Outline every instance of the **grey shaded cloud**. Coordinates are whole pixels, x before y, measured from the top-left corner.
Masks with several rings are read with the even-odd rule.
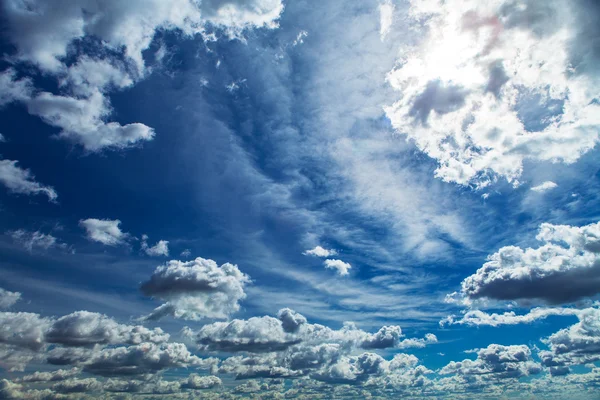
[[[15,303],[21,299],[21,293],[17,292],[13,292],[0,288],[0,310],[5,309],[12,307]]]
[[[425,125],[432,111],[440,114],[444,114],[455,111],[464,106],[466,97],[468,93],[464,88],[456,85],[445,85],[439,81],[432,81],[428,83],[423,92],[416,96],[412,104],[409,114],[420,122]]]
[[[141,285],[141,290],[144,295],[166,300],[166,303],[156,309],[147,319],[157,319],[169,315],[179,318],[194,320],[205,318],[225,318],[239,309],[239,301],[246,297],[244,290],[245,284],[250,282],[250,278],[239,270],[236,265],[225,263],[219,267],[213,260],[197,258],[193,261],[185,262],[174,260],[170,261],[165,265],[157,267],[150,279]]]
[[[488,261],[474,274],[462,281],[462,294],[469,300],[484,298],[500,300],[537,300],[552,304],[566,303],[600,293],[600,222],[580,227],[543,223],[536,238],[544,244],[536,249],[531,248],[523,249],[513,246],[504,247],[488,257]]]

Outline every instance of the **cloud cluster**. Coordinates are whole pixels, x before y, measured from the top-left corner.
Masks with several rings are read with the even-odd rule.
[[[539,355],[544,365],[553,368],[554,374],[558,371],[565,371],[565,367],[572,365],[591,363],[600,360],[600,309],[594,308],[590,308],[582,311],[578,316],[579,322],[567,328],[562,329],[546,338],[541,341],[551,349],[549,350],[540,351]]]
[[[158,319],[168,315],[183,319],[198,320],[205,318],[216,318],[223,319],[240,309],[239,301],[245,298],[244,285],[250,282],[250,278],[239,270],[236,265],[226,263],[220,266],[213,260],[200,258],[187,262],[173,260],[164,265],[157,267],[150,279],[141,285],[142,294],[167,301],[151,314],[147,319]]]
[[[578,299],[600,293],[600,222],[580,227],[545,223],[541,225],[536,239],[544,243],[541,247],[523,249],[519,247],[511,246],[504,247],[488,257],[488,261],[474,274],[466,278],[462,283],[461,293],[468,301],[485,298],[499,300],[536,300],[554,304],[573,302]]]
[[[388,74],[388,81],[399,94],[399,99],[385,109],[396,131],[409,137],[419,149],[440,163],[434,175],[448,182],[483,187],[501,176],[518,186],[524,160],[572,163],[598,143],[600,121],[599,104],[595,99],[600,84],[590,66],[596,58],[589,32],[589,19],[586,2],[559,0],[547,2],[498,0],[483,3],[473,0],[411,1],[408,20],[414,29],[427,33],[415,46],[404,48],[397,67]]]
[[[108,149],[123,149],[154,139],[155,133],[153,129],[141,123],[122,124],[109,120],[112,110],[107,93],[113,90],[123,90],[131,86],[150,72],[143,54],[150,46],[157,31],[175,30],[188,37],[198,34],[206,34],[206,25],[212,25],[227,32],[228,36],[238,37],[246,28],[266,27],[274,28],[283,8],[281,0],[256,0],[248,2],[178,0],[169,6],[160,0],[123,2],[112,0],[100,3],[93,0],[75,0],[56,8],[41,0],[33,0],[26,3],[10,0],[2,4],[6,36],[17,50],[9,59],[12,63],[32,64],[45,74],[55,77],[59,83],[60,94],[35,90],[30,79],[18,79],[14,70],[9,69],[0,74],[0,86],[3,92],[0,98],[0,106],[15,101],[23,102],[31,114],[60,129],[59,137],[69,140],[92,152]],[[78,58],[73,62],[66,62],[74,56]]]
[[[467,359],[459,362],[451,362],[440,370],[440,374],[479,375],[483,375],[495,378],[518,378],[524,376],[535,375],[542,371],[541,365],[533,361],[531,351],[528,346],[522,345],[502,346],[504,345],[491,344],[486,348],[477,350],[477,360],[471,360]]]

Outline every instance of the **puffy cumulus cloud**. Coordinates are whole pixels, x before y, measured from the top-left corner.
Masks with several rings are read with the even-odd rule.
[[[21,293],[17,292],[13,292],[0,288],[0,310],[3,309],[7,309],[11,307],[18,301],[21,299]]]
[[[108,348],[92,353],[90,358],[83,363],[83,371],[102,376],[133,376],[156,373],[166,369],[191,367],[204,368],[209,368],[215,365],[217,359],[203,359],[191,354],[185,345],[181,343],[167,343],[161,344],[143,343],[138,345],[125,347]]]
[[[32,350],[40,350],[45,344],[44,338],[45,332],[49,327],[51,323],[50,319],[41,317],[37,314],[22,312],[0,312],[0,343],[24,348]]]
[[[37,248],[38,249],[49,250],[47,249],[58,247],[56,248],[67,249],[67,244],[61,242],[51,234],[45,234],[39,231],[32,232],[21,229],[15,231],[9,232],[10,236],[30,252]]]
[[[341,276],[344,276],[349,274],[349,270],[351,269],[351,265],[350,264],[338,259],[328,259],[324,261],[325,268],[332,269],[336,270],[337,274]]]
[[[93,354],[100,350],[101,346],[95,346],[91,347],[55,347],[48,351],[45,355],[46,360],[49,364],[62,366],[65,365],[78,365],[82,364],[91,358]]]
[[[402,49],[402,57],[387,78],[392,87],[399,92],[399,100],[384,109],[397,132],[407,135],[419,149],[440,163],[434,175],[448,182],[483,187],[500,176],[517,185],[525,160],[573,163],[597,144],[599,138],[600,106],[596,100],[600,83],[591,67],[598,58],[589,35],[597,35],[597,30],[591,27],[589,13],[597,12],[596,8],[577,1],[559,0],[547,2],[500,0],[481,2],[474,0],[415,0],[410,2],[408,21],[415,30],[424,32],[424,38],[414,46]]]
[[[479,310],[470,310],[466,312],[461,316],[449,316],[440,321],[440,326],[455,324],[473,326],[491,326],[495,327],[503,325],[513,325],[531,323],[537,320],[544,319],[550,316],[579,316],[584,310],[572,308],[545,308],[539,307],[531,309],[527,314],[519,315],[513,311],[505,312],[501,314],[495,313],[489,313]]]
[[[504,247],[488,257],[488,261],[474,274],[466,278],[462,283],[461,293],[467,301],[485,298],[500,300],[538,300],[553,304],[570,302],[600,293],[600,222],[581,227],[543,223],[540,228],[536,239],[544,243],[541,247],[524,249],[513,246]]]
[[[591,308],[582,311],[578,316],[579,322],[567,328],[558,331],[542,341],[551,349],[540,351],[539,355],[544,365],[556,369],[560,369],[570,365],[591,363],[600,360],[600,309]]]
[[[6,36],[16,49],[16,54],[8,58],[14,63],[23,62],[34,64],[45,73],[58,77],[61,95],[47,92],[35,93],[29,78],[18,79],[13,68],[0,73],[0,87],[4,88],[0,100],[0,106],[17,100],[25,103],[30,113],[61,129],[59,136],[82,146],[88,151],[95,152],[107,149],[123,149],[153,139],[155,133],[153,129],[141,123],[122,125],[116,122],[107,122],[112,111],[106,92],[129,87],[148,73],[142,53],[149,48],[158,30],[175,30],[186,36],[205,33],[205,25],[211,24],[223,29],[231,36],[239,37],[244,29],[256,27],[275,27],[283,6],[280,0],[226,1],[213,0],[209,1],[177,0],[175,4],[167,4],[159,0],[122,2],[117,0],[99,2],[95,0],[81,0],[71,1],[59,8],[53,7],[44,1],[34,0],[26,2],[10,0],[2,4]],[[65,61],[69,55],[76,54],[79,47],[82,54],[69,66]]]
[[[394,347],[398,345],[399,341],[402,336],[402,332],[400,326],[384,326],[376,333],[367,338],[361,343],[361,347],[365,349],[377,349]]]
[[[559,186],[554,182],[550,181],[545,181],[539,185],[532,187],[530,190],[537,192],[545,192],[552,189],[553,189]]]
[[[166,303],[156,309],[147,319],[157,319],[167,315],[190,320],[198,320],[204,318],[226,318],[231,314],[239,310],[239,301],[246,297],[244,290],[245,284],[250,282],[250,278],[239,270],[236,265],[226,263],[220,266],[213,260],[198,258],[188,262],[173,260],[164,265],[157,267],[150,279],[141,285],[141,291],[147,296],[166,300]]]
[[[99,219],[93,218],[89,218],[84,220],[79,220],[79,224],[86,232],[87,239],[111,246],[122,244],[129,236],[129,234],[122,231],[119,226],[122,222],[119,220]]]
[[[477,350],[477,360],[471,360],[467,359],[457,362],[453,361],[441,369],[439,373],[443,375],[449,374],[470,375],[484,375],[499,378],[518,378],[524,376],[535,375],[542,371],[541,365],[533,361],[531,351],[528,346],[522,345],[502,346],[504,345],[491,344],[486,348]]]
[[[190,374],[189,377],[181,382],[181,388],[200,390],[198,389],[210,389],[222,385],[221,379],[216,376],[208,375],[210,376],[201,376],[197,374]]]
[[[235,352],[237,351],[260,352],[265,352],[282,351],[295,344],[299,343],[300,339],[295,338],[284,331],[281,320],[267,316],[261,317],[253,317],[247,320],[241,320],[235,319],[229,322],[218,322],[203,326],[199,331],[196,338],[199,345],[206,350]]]
[[[142,235],[142,239],[141,246],[142,250],[149,256],[169,256],[169,251],[168,244],[169,242],[165,240],[160,240],[153,246],[149,246],[147,242],[149,236],[145,235]]]
[[[277,315],[281,323],[282,327],[285,332],[292,333],[297,332],[300,327],[301,326],[307,323],[307,319],[301,314],[295,311],[288,308],[280,309]]]
[[[62,317],[53,322],[45,334],[45,340],[50,343],[60,344],[67,346],[90,346],[98,344],[106,345],[111,344],[140,344],[145,342],[160,343],[169,341],[169,335],[159,328],[151,330],[142,326],[133,326],[120,324],[105,315],[86,311],[78,311]]]
[[[33,195],[42,194],[48,197],[48,200],[52,202],[56,200],[58,196],[56,192],[52,187],[43,185],[36,181],[34,176],[29,170],[20,168],[16,160],[5,160],[0,160],[0,182],[11,192],[17,194]]]
[[[315,248],[308,250],[304,251],[303,254],[305,255],[321,257],[326,257],[333,256],[338,254],[336,250],[334,249],[326,249],[320,246],[316,246]]]
[[[22,377],[17,381],[22,382],[49,382],[62,381],[67,379],[72,378],[80,374],[81,370],[78,368],[73,368],[68,370],[63,369],[59,369],[54,371],[48,372],[41,372],[37,371],[32,374],[26,375]]]

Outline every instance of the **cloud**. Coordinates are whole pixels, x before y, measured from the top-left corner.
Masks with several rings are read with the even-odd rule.
[[[124,344],[139,344],[147,342],[158,343],[168,342],[170,336],[159,328],[151,330],[142,326],[133,326],[120,324],[105,315],[86,311],[79,311],[59,318],[51,325],[45,335],[45,340],[50,343],[61,344],[67,346],[89,346],[99,344],[107,345]]]
[[[477,359],[473,361],[468,359],[457,362],[452,361],[438,372],[443,375],[452,374],[467,375],[480,375],[487,376],[491,378],[518,378],[524,376],[534,375],[539,373],[543,370],[540,365],[532,360],[531,350],[526,345],[518,345],[506,346],[495,344],[491,344],[486,348],[477,350]]]
[[[183,258],[187,258],[191,256],[191,251],[190,249],[186,249],[184,250],[180,253],[181,258],[182,257]]]
[[[168,244],[169,242],[165,240],[159,240],[153,247],[149,247],[147,243],[148,235],[142,235],[142,239],[141,246],[142,250],[149,256],[169,256],[169,251]]]
[[[490,314],[480,310],[472,310],[465,312],[458,320],[456,316],[450,316],[440,321],[440,326],[455,324],[473,326],[491,326],[495,327],[503,325],[512,325],[532,323],[532,322],[552,316],[577,316],[581,314],[583,310],[572,308],[535,308],[523,315],[517,315],[514,311],[506,312],[500,314],[494,313]]]
[[[344,276],[349,274],[348,270],[352,268],[350,264],[337,259],[328,259],[324,261],[324,263],[325,267],[329,269],[335,269],[340,276]]]
[[[190,374],[188,379],[182,381],[182,388],[199,390],[197,389],[210,389],[222,385],[221,379],[215,376],[201,376],[197,374]]]
[[[17,160],[0,160],[0,182],[6,186],[11,193],[30,195],[42,194],[46,195],[51,202],[55,201],[58,196],[56,192],[52,187],[43,185],[35,181],[35,178],[29,170],[21,168],[17,166],[18,161]]]
[[[239,301],[246,297],[244,290],[245,284],[250,282],[250,278],[239,270],[236,265],[225,263],[219,267],[213,260],[197,258],[193,261],[185,262],[174,260],[170,261],[165,265],[157,267],[150,279],[141,285],[141,291],[147,296],[166,300],[166,303],[159,307],[147,318],[156,319],[169,315],[179,318],[197,320],[204,318],[215,318],[224,319],[239,309]]]
[[[68,370],[62,369],[57,370],[48,372],[44,372],[36,371],[32,374],[23,376],[19,380],[19,382],[52,382],[65,380],[76,376],[80,374],[81,370],[78,368],[73,368]]]
[[[0,288],[0,310],[5,309],[12,307],[15,303],[21,299],[21,293],[17,292],[13,292]]]
[[[331,256],[336,255],[338,254],[336,250],[334,249],[326,249],[320,246],[316,246],[315,248],[308,250],[304,251],[303,254],[305,255],[321,257],[327,257]]]
[[[33,88],[32,82],[30,78],[25,78],[17,79],[17,73],[14,69],[10,68],[0,72],[0,108],[15,101],[25,101],[30,98]]]
[[[86,378],[82,379],[70,379],[57,383],[52,386],[52,390],[53,390],[59,393],[63,393],[67,394],[72,393],[87,393],[99,391],[102,387],[101,383],[97,379],[93,378]]]
[[[436,176],[447,182],[483,187],[502,177],[518,186],[524,160],[572,163],[597,145],[600,105],[595,100],[599,82],[589,68],[593,50],[588,37],[581,32],[580,21],[586,20],[586,6],[582,2],[556,1],[540,4],[531,1],[518,6],[510,1],[483,3],[472,0],[443,1],[410,1],[408,16],[409,29],[424,33],[416,45],[401,48],[402,57],[388,76],[388,82],[398,93],[399,99],[384,109],[395,129],[413,141],[419,149],[438,162]]]
[[[166,369],[175,368],[184,368],[193,366],[199,368],[207,368],[214,364],[214,360],[204,360],[191,354],[183,343],[167,343],[158,345],[153,343],[143,343],[138,345],[125,347],[107,348],[92,354],[91,358],[83,364],[83,371],[102,376],[132,376],[156,373]]]
[[[142,123],[121,124],[107,121],[112,112],[106,92],[129,87],[149,73],[142,54],[149,48],[157,31],[173,29],[188,37],[198,34],[205,34],[205,25],[211,24],[225,30],[228,36],[239,38],[243,30],[256,27],[274,28],[283,8],[281,0],[258,0],[247,2],[177,0],[172,9],[159,0],[129,2],[125,5],[115,0],[106,1],[101,5],[85,0],[72,1],[58,10],[48,6],[44,1],[32,0],[26,4],[11,0],[1,5],[6,24],[6,37],[16,48],[16,54],[9,58],[14,63],[22,62],[34,64],[43,72],[57,77],[63,94],[45,92],[34,94],[33,86],[28,78],[17,80],[15,71],[11,68],[0,73],[0,86],[3,90],[0,96],[0,106],[15,101],[25,102],[30,114],[38,116],[47,123],[61,129],[59,136],[82,146],[88,151],[97,152],[107,149],[123,149],[154,139],[155,131]],[[81,55],[69,67],[64,61],[66,57],[77,53],[72,50],[80,50]]]
[[[100,91],[94,90],[87,98],[78,98],[52,94],[47,92],[40,93],[27,102],[27,107],[30,114],[38,116],[51,125],[61,128],[59,137],[67,139],[81,145],[88,151],[95,152],[105,149],[124,149],[140,142],[152,140],[155,134],[154,130],[141,123],[134,123],[123,125],[116,122],[105,122],[104,120],[111,112],[108,101]]]
[[[391,0],[386,0],[379,5],[380,19],[380,37],[383,42],[390,31],[391,27],[393,23],[394,13],[395,8]]]
[[[241,320],[235,319],[229,322],[218,322],[203,326],[196,336],[196,341],[203,349],[211,351],[220,351],[235,352],[239,351],[256,352],[271,352],[284,350],[295,344],[299,343],[300,339],[294,337],[286,333],[283,328],[281,320],[268,316],[261,317],[253,317],[247,320]]]
[[[545,223],[541,225],[536,239],[544,243],[541,247],[523,249],[513,246],[504,247],[488,257],[488,261],[474,274],[466,278],[462,283],[461,293],[467,301],[486,298],[500,300],[538,300],[553,304],[566,303],[600,293],[600,222],[580,227]]]
[[[580,364],[592,363],[600,360],[600,309],[594,308],[588,308],[580,312],[578,316],[579,322],[567,328],[560,330],[541,341],[551,349],[538,352],[543,364],[548,367],[557,368]]]
[[[530,190],[538,192],[544,192],[555,188],[559,186],[555,183],[551,181],[546,181],[541,184],[531,188]]]
[[[301,326],[307,323],[307,319],[302,315],[288,308],[284,308],[279,311],[277,315],[279,320],[281,321],[282,328],[285,332],[290,333],[294,333],[298,331]]]
[[[45,234],[39,231],[31,232],[20,229],[15,231],[9,232],[10,236],[30,252],[35,248],[46,250],[56,247],[66,249],[68,244],[64,243],[61,243],[57,238],[50,234]]]
[[[22,312],[0,312],[0,325],[3,329],[0,329],[0,343],[3,344],[37,351],[44,347],[45,343],[44,338],[45,332],[51,324],[51,319],[41,317],[37,314]]]
[[[95,241],[106,245],[113,246],[123,244],[129,236],[129,234],[122,232],[119,226],[122,222],[118,220],[100,219],[92,218],[87,218],[89,219],[79,221],[79,225],[86,230],[86,235],[89,240]]]

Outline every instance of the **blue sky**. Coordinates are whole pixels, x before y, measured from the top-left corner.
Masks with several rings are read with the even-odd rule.
[[[594,398],[600,379],[600,253],[598,141],[599,137],[598,7],[593,1],[436,1],[288,2],[280,0],[68,1],[58,8],[43,0],[3,0],[2,5],[0,101],[0,398],[174,397],[191,398],[467,398]]]

